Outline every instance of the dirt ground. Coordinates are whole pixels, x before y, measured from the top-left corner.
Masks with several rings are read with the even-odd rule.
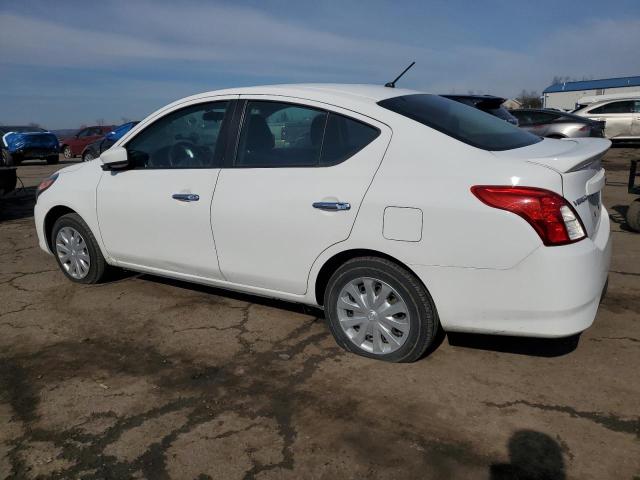
[[[79,286],[65,280],[52,258],[38,249],[33,222],[33,185],[58,167],[29,162],[18,169],[26,188],[0,206],[0,479],[45,478],[82,479],[298,479],[302,478],[475,479],[640,479],[640,236],[625,228],[623,214],[632,197],[625,192],[629,158],[640,158],[640,149],[614,148],[607,155],[608,180],[604,198],[612,219],[614,254],[608,294],[592,327],[580,337],[558,341],[517,339],[472,335],[448,335],[430,355],[414,364],[387,364],[344,353],[335,344],[320,313],[289,304],[143,275],[127,275],[99,286]]]

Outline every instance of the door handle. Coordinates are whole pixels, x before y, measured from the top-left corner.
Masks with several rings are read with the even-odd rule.
[[[172,195],[172,198],[179,201],[185,202],[189,202],[198,201],[200,197],[196,194],[186,193],[177,193]]]
[[[313,207],[321,210],[330,211],[341,211],[350,210],[351,206],[350,203],[344,202],[314,202],[312,205]]]

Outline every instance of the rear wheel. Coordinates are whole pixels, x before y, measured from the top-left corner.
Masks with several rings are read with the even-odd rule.
[[[626,214],[626,218],[627,222],[631,229],[637,232],[640,232],[640,197],[630,204]]]
[[[56,155],[52,155],[48,156],[46,160],[47,164],[55,164],[59,163],[59,157],[56,153]]]
[[[325,294],[324,307],[330,328],[338,344],[349,351],[364,356],[391,362],[411,362],[420,358],[435,339],[439,325],[436,309],[427,290],[411,272],[389,260],[376,257],[361,257],[345,262],[330,278]]]
[[[62,152],[65,158],[67,159],[71,159],[73,156],[72,150],[71,150],[70,146],[66,145],[65,145]]]
[[[94,236],[89,228],[79,215],[71,213],[60,217],[53,226],[51,238],[52,251],[61,270],[69,280],[79,283],[91,284],[99,282],[104,276],[107,265]]]

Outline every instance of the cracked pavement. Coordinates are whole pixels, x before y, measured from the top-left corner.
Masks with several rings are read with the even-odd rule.
[[[640,149],[614,148],[606,155],[607,183],[604,198],[612,219],[614,253],[608,292],[593,326],[580,337],[557,341],[466,335],[447,336],[429,356],[414,364],[392,365],[346,354],[335,345],[319,310],[150,276],[125,273],[99,286],[79,286],[66,281],[52,258],[39,250],[33,225],[33,186],[58,167],[29,162],[18,168],[25,187],[0,205],[0,479],[259,479],[344,478],[637,479],[640,475],[640,236],[624,226],[624,210],[632,199],[625,191],[629,158],[640,158]]]

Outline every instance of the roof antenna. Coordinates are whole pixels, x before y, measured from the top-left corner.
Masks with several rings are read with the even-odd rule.
[[[396,83],[416,62],[414,61],[406,68],[391,82],[386,83],[384,87],[395,88]]]

